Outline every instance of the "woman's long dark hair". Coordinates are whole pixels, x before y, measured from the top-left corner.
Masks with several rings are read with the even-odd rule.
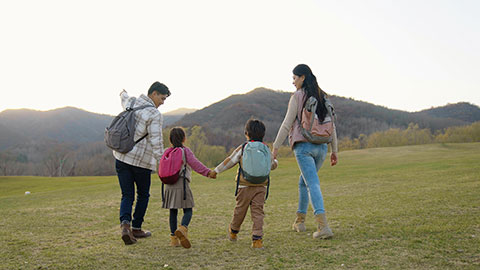
[[[306,95],[305,100],[303,106],[305,106],[306,101],[313,95],[318,101],[316,112],[320,122],[323,122],[328,112],[325,103],[324,98],[326,97],[326,93],[318,86],[317,80],[315,76],[307,65],[303,64],[298,64],[293,70],[293,74],[299,76],[305,76],[302,87]]]
[[[175,127],[170,130],[170,141],[174,147],[183,147],[183,142],[185,138],[185,134],[184,130],[180,127]]]

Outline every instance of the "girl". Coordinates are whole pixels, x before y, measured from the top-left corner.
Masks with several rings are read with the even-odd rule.
[[[316,114],[320,122],[323,122],[327,114],[327,109],[325,104],[327,100],[326,93],[319,87],[315,76],[307,65],[303,64],[299,64],[293,70],[293,83],[296,88],[295,92],[290,99],[286,115],[276,137],[273,147],[273,155],[276,159],[279,148],[289,134],[289,142],[294,152],[301,174],[299,178],[299,200],[296,220],[292,226],[295,231],[302,232],[306,230],[304,223],[310,198],[312,204],[316,221],[318,226],[317,231],[313,234],[313,238],[317,238],[324,239],[331,238],[333,234],[327,223],[318,173],[326,157],[328,148],[326,144],[314,144],[307,141],[300,131],[299,124],[299,117],[307,99],[314,96],[318,103]],[[332,143],[331,166],[337,165],[337,138],[335,128],[334,129]]]
[[[170,141],[173,147],[179,147],[183,148],[187,165],[185,174],[182,173],[180,179],[175,184],[169,185],[165,185],[164,198],[162,208],[170,209],[170,215],[169,219],[171,234],[171,241],[170,246],[176,247],[181,245],[185,248],[190,248],[191,245],[187,235],[188,230],[188,226],[191,220],[193,211],[194,203],[193,195],[189,186],[191,179],[191,169],[195,170],[198,174],[212,178],[216,178],[216,173],[208,168],[198,160],[189,148],[182,145],[185,143],[186,138],[184,130],[179,127],[171,128],[170,135]],[[183,212],[184,214],[181,222],[181,226],[177,228],[177,216],[179,208],[183,208]],[[183,179],[183,175],[185,175],[185,180]]]

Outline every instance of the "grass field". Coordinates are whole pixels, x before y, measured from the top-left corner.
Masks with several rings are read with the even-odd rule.
[[[298,169],[294,159],[281,159],[279,169],[273,171],[270,195],[265,207],[264,250],[250,249],[252,224],[248,213],[236,244],[227,240],[226,232],[234,207],[234,170],[227,171],[214,180],[195,175],[191,186],[195,197],[196,205],[190,228],[191,249],[169,248],[168,210],[161,209],[160,182],[156,176],[152,177],[151,199],[143,227],[153,232],[152,238],[139,240],[136,245],[125,246],[121,240],[118,219],[120,191],[116,177],[84,177],[62,178],[24,177],[0,177],[0,243],[0,269],[255,269],[480,269],[480,143],[465,144],[443,144],[348,151],[340,153],[338,166],[331,167],[326,162],[320,172],[321,184],[330,225],[335,235],[332,240],[312,240],[312,233],[315,229],[311,210],[307,216],[307,233],[296,233],[291,230],[297,204]]]

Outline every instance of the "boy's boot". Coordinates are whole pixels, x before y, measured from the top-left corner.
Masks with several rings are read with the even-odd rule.
[[[190,248],[191,246],[191,244],[189,240],[188,239],[188,228],[184,226],[181,226],[175,231],[175,235],[179,240],[181,244],[184,248]]]
[[[142,229],[132,228],[132,233],[135,238],[143,238],[150,237],[152,235],[150,231],[143,231]]]
[[[264,249],[262,239],[254,239],[256,240],[252,240],[252,244],[251,247],[255,249]]]
[[[333,233],[329,227],[328,226],[326,216],[324,213],[322,214],[315,215],[315,219],[318,224],[318,228],[316,232],[313,233],[313,238],[328,239],[333,237]]]
[[[122,236],[122,240],[124,241],[125,245],[129,245],[134,244],[138,241],[136,239],[133,235],[129,223],[123,223],[121,224]]]
[[[170,239],[171,237],[170,246],[175,247],[180,247],[181,245],[179,239],[178,240],[177,236],[173,235],[173,237],[171,234]]]
[[[304,221],[305,223],[306,214],[296,212],[296,218],[294,223],[292,226],[293,230],[294,230],[297,232],[304,232],[306,231],[306,227]]]
[[[231,225],[229,225],[229,230],[228,228],[229,236],[229,240],[232,241],[237,241],[237,237],[238,231],[235,231],[231,229]]]

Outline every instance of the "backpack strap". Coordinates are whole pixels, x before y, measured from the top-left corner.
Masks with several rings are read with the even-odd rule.
[[[243,170],[241,166],[241,159],[239,162],[239,168],[237,177],[235,193],[235,196],[237,196],[238,192],[240,178],[240,174],[243,174]],[[245,142],[242,146],[241,152],[242,150],[241,157],[243,157],[243,152],[245,147],[248,142]]]
[[[164,198],[164,183],[162,182],[161,190],[162,196],[162,201],[163,203],[165,199]]]
[[[268,176],[267,191],[266,190],[265,203],[267,199],[269,194],[270,179],[270,176]]]
[[[181,147],[182,151],[182,158],[184,162],[184,168],[182,174],[183,172],[183,200],[186,200],[186,176],[187,162],[186,155],[185,151],[183,147]]]
[[[310,121],[309,131],[311,131],[313,126],[314,120],[316,115],[316,111],[318,103],[318,99],[317,101],[313,96],[313,99],[312,104],[309,104],[310,106],[310,108],[306,108],[310,111],[311,111],[313,116]],[[308,103],[308,101],[306,102]]]
[[[147,108],[148,107],[155,107],[152,105],[145,105],[137,107],[133,107],[135,103],[136,99],[137,98],[133,97],[129,107],[126,107],[126,111],[135,111]],[[146,134],[137,140],[135,141],[135,145],[136,144],[148,136],[148,131]]]

